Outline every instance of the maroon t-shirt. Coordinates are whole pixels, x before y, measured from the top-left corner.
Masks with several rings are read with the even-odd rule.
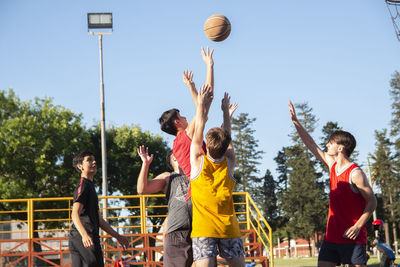
[[[190,151],[191,141],[192,141],[187,134],[185,130],[178,133],[173,143],[173,154],[177,161],[179,166],[187,177],[190,179],[191,170],[190,157]],[[203,140],[203,142],[202,147],[205,154],[206,154],[206,145]],[[191,190],[189,186],[188,196],[187,194],[187,200],[191,195]]]

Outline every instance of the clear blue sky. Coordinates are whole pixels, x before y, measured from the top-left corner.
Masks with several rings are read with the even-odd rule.
[[[87,34],[87,12],[113,12],[114,30],[113,35],[104,37],[104,74],[107,124],[122,125],[139,125],[142,129],[163,136],[171,145],[173,138],[161,132],[157,121],[162,112],[173,107],[180,109],[182,114],[192,118],[194,107],[189,93],[182,81],[182,71],[187,68],[194,70],[196,86],[201,85],[205,79],[205,67],[200,54],[201,45],[215,47],[215,100],[211,110],[207,127],[219,125],[223,119],[219,104],[225,90],[240,104],[237,112],[245,112],[257,119],[254,126],[261,150],[265,151],[260,167],[260,176],[268,169],[275,173],[276,164],[273,159],[281,148],[290,144],[289,132],[293,131],[287,107],[288,98],[298,102],[308,102],[319,121],[314,137],[320,137],[321,127],[328,121],[335,121],[356,136],[361,163],[365,163],[367,155],[375,150],[374,130],[388,127],[391,116],[389,82],[394,70],[400,70],[400,44],[396,38],[389,13],[384,0],[351,0],[317,1],[313,0],[261,1],[160,1],[46,0],[0,0],[0,90],[12,88],[21,99],[29,100],[35,97],[52,97],[55,103],[83,114],[85,124],[89,127],[100,120],[99,87],[99,61],[98,38]],[[231,35],[226,41],[219,43],[210,42],[203,33],[204,20],[212,14],[225,14],[233,25]]]

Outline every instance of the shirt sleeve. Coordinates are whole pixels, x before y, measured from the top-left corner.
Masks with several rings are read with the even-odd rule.
[[[84,204],[86,203],[88,194],[89,194],[89,189],[86,183],[82,182],[75,191],[74,194],[74,203],[77,202]]]

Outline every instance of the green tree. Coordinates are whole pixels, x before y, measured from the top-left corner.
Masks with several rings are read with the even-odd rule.
[[[78,178],[72,166],[72,159],[76,152],[87,146],[89,136],[81,121],[81,114],[76,114],[60,106],[53,105],[51,99],[41,99],[37,98],[33,101],[21,101],[10,88],[8,92],[0,91],[0,190],[2,199],[27,198],[36,198],[70,196],[76,184]],[[35,213],[35,220],[45,218],[68,218],[68,211],[48,214]],[[34,222],[34,230],[43,227],[51,229],[55,222]],[[4,209],[26,209],[26,207],[10,203],[0,207]],[[11,219],[27,220],[25,214],[12,213]],[[66,208],[59,202],[54,202],[53,208]],[[43,206],[43,202],[37,202],[35,209],[48,208]],[[41,251],[41,246],[35,243],[34,247],[35,251]],[[34,231],[34,237],[39,237],[38,231]]]
[[[258,190],[261,180],[256,175],[258,172],[257,166],[261,157],[262,151],[258,149],[258,140],[255,139],[254,134],[255,131],[252,127],[253,122],[257,119],[249,117],[248,113],[240,113],[237,118],[232,118],[233,145],[235,150],[236,161],[235,174],[238,178],[240,182],[237,190],[245,191],[249,191],[250,194],[254,194]]]
[[[278,214],[277,199],[276,190],[277,186],[275,181],[270,171],[268,168],[262,180],[262,184],[258,192],[255,196],[256,201],[260,204],[260,208],[264,217],[270,225],[273,231],[275,231],[277,226],[279,213]]]
[[[392,153],[392,143],[387,136],[387,130],[385,129],[380,132],[375,130],[376,145],[376,149],[373,155],[371,155],[373,162],[372,166],[373,170],[373,179],[377,186],[379,186],[381,190],[381,195],[383,203],[385,218],[381,218],[390,223],[392,228],[394,241],[397,242],[397,226],[399,214],[399,210],[398,206],[399,200],[399,191],[398,186],[399,182],[399,178],[396,174],[395,165],[395,157]]]
[[[396,71],[393,75],[391,80],[390,83],[391,88],[390,91],[390,95],[393,101],[391,106],[392,108],[391,132],[391,136],[395,138],[394,143],[396,150],[399,151],[400,149],[400,73]]]
[[[0,91],[0,190],[3,198],[24,198],[69,196],[73,190],[77,179],[72,166],[72,159],[75,153],[88,144],[89,137],[81,121],[81,114],[77,115],[65,108],[53,105],[51,99],[35,99],[33,103],[20,101],[13,91],[9,90],[8,92]]]
[[[286,162],[287,162],[287,158],[285,150],[286,150],[286,147],[283,147],[278,153],[276,157],[274,159],[277,164],[277,169],[276,169],[279,174],[277,178],[277,182],[278,186],[277,187],[278,195],[279,195],[286,190],[287,190],[288,182],[288,170]]]

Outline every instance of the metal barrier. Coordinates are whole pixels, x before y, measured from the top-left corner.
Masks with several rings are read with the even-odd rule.
[[[68,243],[68,235],[72,221],[71,217],[72,197],[62,198],[44,198],[0,200],[0,266],[39,266],[38,262],[48,266],[70,266]],[[107,235],[101,235],[106,266],[113,266],[113,262],[123,255],[129,260],[131,265],[163,266],[159,259],[163,253],[162,240],[162,235],[158,233],[167,214],[167,205],[164,194],[153,195],[111,196],[103,197],[99,196],[100,210],[106,210],[106,220],[120,233],[129,238],[131,245],[128,251],[123,252],[116,240]],[[272,230],[247,192],[245,193],[234,193],[234,204],[240,227],[243,233],[244,244],[247,258],[273,267]],[[267,256],[262,255],[262,247],[266,248]],[[218,264],[223,265],[222,258]]]

